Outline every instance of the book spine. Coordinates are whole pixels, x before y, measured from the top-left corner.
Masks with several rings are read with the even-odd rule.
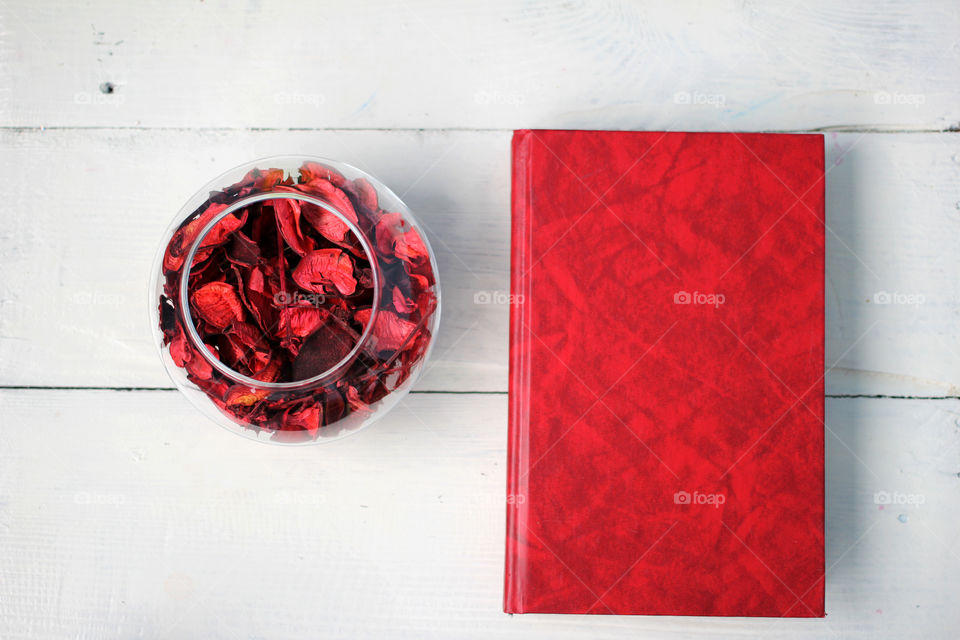
[[[532,219],[530,183],[532,131],[527,130],[514,131],[512,142],[511,246],[511,299],[510,312],[508,453],[506,509],[506,537],[504,593],[504,611],[508,613],[523,613],[526,567],[526,557],[523,542],[526,536],[526,523],[528,502],[527,487],[527,473],[529,465],[529,314],[532,301],[529,292],[531,260],[530,256]]]
[[[817,187],[819,191],[817,200],[819,204],[816,213],[822,224],[818,225],[817,231],[820,242],[821,277],[824,284],[820,291],[819,309],[821,334],[821,339],[816,353],[822,368],[826,372],[825,338],[826,334],[826,302],[825,295],[827,290],[826,275],[826,179],[825,136],[821,135],[817,139],[818,149],[820,183]],[[826,617],[825,604],[825,580],[827,572],[824,541],[821,537],[819,549],[819,562],[822,575],[816,586],[815,604],[813,608],[815,614],[820,617]],[[825,387],[824,376],[818,381],[815,414],[825,428]],[[824,515],[820,522],[820,532],[824,533],[826,529],[825,517],[826,511],[825,491],[821,491],[819,496],[820,500],[820,512]],[[821,486],[826,488],[825,463],[823,453],[819,461],[824,474],[821,481]],[[820,440],[819,450],[823,452],[825,434],[823,429],[817,429]]]

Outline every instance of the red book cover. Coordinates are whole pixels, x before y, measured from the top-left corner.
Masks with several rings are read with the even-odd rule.
[[[822,135],[525,130],[513,134],[513,166],[508,491],[505,612],[820,617],[824,615],[824,156]]]

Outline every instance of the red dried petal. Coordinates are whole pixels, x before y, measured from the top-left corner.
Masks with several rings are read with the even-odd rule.
[[[388,260],[392,257],[396,257],[411,265],[419,265],[425,263],[429,255],[424,241],[419,232],[408,225],[400,213],[386,213],[380,219],[375,228],[376,242],[379,250]]]
[[[279,328],[276,336],[281,337],[303,337],[309,335],[326,322],[330,315],[326,310],[311,306],[294,306],[281,309]]]
[[[415,302],[410,298],[405,295],[399,287],[393,287],[392,302],[395,309],[401,313],[408,314],[415,310],[416,306]]]
[[[212,378],[213,372],[212,365],[198,352],[194,350],[193,355],[187,365],[187,372],[196,379],[203,380],[208,380]],[[207,350],[215,355],[214,349],[208,346]]]
[[[375,238],[378,250],[387,260],[391,260],[394,256],[394,245],[397,235],[403,232],[402,226],[405,222],[399,213],[385,213],[377,223],[375,229]]]
[[[171,358],[178,367],[185,367],[186,363],[190,360],[192,353],[185,335],[180,331],[172,340],[170,344],[169,351]]]
[[[413,264],[419,264],[428,258],[428,252],[425,244],[417,229],[410,229],[397,237],[394,244],[394,251],[396,256],[405,262]]]
[[[350,231],[349,226],[340,218],[321,207],[305,203],[303,212],[306,219],[321,235],[338,244],[344,242]],[[302,191],[318,196],[323,200],[331,205],[347,219],[354,224],[358,223],[358,218],[352,203],[343,191],[324,179],[317,179],[298,185]]]
[[[174,233],[166,249],[163,266],[166,272],[177,271],[182,267],[186,254],[200,232],[215,216],[227,208],[227,204],[211,203],[203,213],[184,224]]]
[[[392,352],[401,349],[416,328],[416,323],[405,320],[389,310],[379,310],[376,315],[376,319],[371,334],[373,346],[378,352]],[[358,322],[365,326],[370,319],[371,309],[364,309],[356,312],[355,317]]]
[[[246,220],[246,214],[245,210],[241,218],[237,218],[235,214],[231,214],[227,215],[215,224],[211,230],[204,237],[200,244],[201,249],[214,246],[218,246],[230,239],[230,235],[242,227]],[[202,231],[202,225],[197,231]]]
[[[242,346],[248,349],[258,349],[264,351],[269,350],[268,346],[259,330],[253,325],[249,323],[240,321],[234,321],[224,330],[224,334],[233,338]]]
[[[253,185],[256,190],[265,190],[278,184],[284,179],[284,169],[272,168],[262,171],[255,169],[250,172],[254,178]]]
[[[243,305],[232,285],[224,282],[212,282],[196,290],[191,299],[197,314],[214,328],[223,329],[236,320],[242,321],[244,317]]]
[[[425,276],[418,274],[409,274],[411,279],[410,285],[412,294],[417,294],[426,290],[429,286],[429,280]]]
[[[224,192],[233,194],[239,192],[244,195],[252,190],[262,191],[269,189],[278,184],[284,181],[284,169],[272,168],[264,170],[253,168],[238,182],[225,189]]]
[[[341,218],[318,206],[308,203],[304,203],[303,210],[303,215],[311,226],[324,237],[337,244],[344,243],[351,232],[350,228]]]
[[[283,424],[281,429],[288,430],[305,430],[313,436],[317,434],[321,424],[322,412],[319,406],[312,405],[298,410],[288,410],[283,419]]]
[[[316,248],[313,240],[303,235],[300,226],[301,205],[299,201],[287,199],[277,199],[272,202],[278,224],[283,238],[292,249],[301,256]]]
[[[266,279],[261,268],[255,267],[249,271],[245,280],[244,301],[260,327],[267,332],[271,331],[277,326],[278,316],[273,303],[273,295],[268,289]]]
[[[353,275],[353,263],[349,256],[339,249],[320,249],[309,253],[303,258],[294,270],[292,276],[295,282],[303,289],[316,293],[326,292],[325,285],[333,285],[342,295],[352,295],[356,289],[357,282]]]
[[[233,368],[241,372],[259,371],[271,360],[271,348],[257,328],[250,323],[234,321],[222,334],[218,343],[223,361]]]
[[[368,414],[372,413],[372,409],[361,399],[358,390],[353,386],[348,386],[345,394],[346,396],[347,403],[351,410],[358,413]]]
[[[250,377],[265,382],[275,382],[279,376],[281,369],[282,363],[279,358],[272,358],[263,368],[256,372]]]
[[[170,345],[170,355],[176,365],[183,368],[186,368],[189,374],[200,380],[207,380],[211,378],[213,372],[210,364],[189,342],[186,336],[181,332],[175,336]]]
[[[314,162],[307,161],[300,168],[300,172],[301,182],[308,183],[320,179],[328,181],[337,187],[341,187],[346,181],[342,175],[334,170],[324,165]]]

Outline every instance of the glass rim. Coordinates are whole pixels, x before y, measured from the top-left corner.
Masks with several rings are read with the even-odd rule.
[[[285,191],[266,191],[241,198],[216,215],[199,233],[187,253],[179,283],[179,311],[182,315],[184,328],[192,344],[208,363],[225,376],[236,383],[251,387],[274,391],[289,390],[301,390],[326,381],[340,373],[352,362],[369,341],[378,314],[381,294],[379,264],[369,240],[356,224],[330,204],[318,198],[297,192]],[[356,344],[343,358],[325,371],[306,379],[287,382],[266,382],[237,372],[212,355],[198,333],[190,310],[188,284],[194,258],[207,234],[226,216],[251,204],[275,199],[285,199],[303,201],[320,207],[343,221],[359,241],[371,265],[373,281],[373,298],[370,316]]]

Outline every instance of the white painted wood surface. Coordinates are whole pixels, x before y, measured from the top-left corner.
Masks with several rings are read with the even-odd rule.
[[[198,182],[249,159],[272,154],[310,152],[351,159],[398,190],[424,222],[438,257],[445,303],[436,353],[421,390],[507,391],[507,305],[473,303],[477,293],[509,291],[509,133],[453,131],[338,132],[251,132],[88,130],[0,130],[0,173],[6,177],[4,218],[11,221],[0,234],[4,273],[0,283],[0,384],[25,386],[170,386],[146,329],[146,283],[159,236]],[[828,393],[882,393],[957,396],[960,380],[960,326],[957,322],[959,261],[955,245],[960,223],[960,136],[953,134],[831,134],[827,134],[827,308],[827,361],[837,367],[828,374]],[[38,192],[33,180],[53,166],[70,167]],[[874,297],[889,292],[892,304],[876,304]],[[877,373],[851,380],[846,371]]]
[[[291,4],[275,0],[238,3],[221,0],[164,2],[122,11],[113,0],[55,4],[23,0],[3,0],[3,53],[6,122],[20,126],[71,126],[449,128],[563,127],[722,130],[792,130],[834,126],[888,129],[942,129],[960,122],[960,87],[957,83],[959,8],[952,0],[929,2],[807,0],[803,2],[567,2],[494,0],[487,2],[357,2],[353,0]],[[98,87],[109,81],[117,90],[103,96]]]
[[[955,462],[960,443],[958,400],[828,399],[826,527],[828,618],[819,620],[574,616],[508,616],[501,613],[506,397],[502,395],[413,394],[386,421],[341,442],[313,448],[278,448],[248,441],[211,426],[176,392],[2,391],[0,405],[7,423],[24,426],[0,440],[0,507],[1,637],[164,638],[488,638],[492,636],[562,638],[666,637],[853,638],[950,638],[960,622],[953,585],[960,567],[956,515],[960,509]],[[878,507],[873,494],[884,491],[913,497],[924,504]]]
[[[960,133],[960,81],[960,5],[954,2],[655,3],[575,2],[382,3],[174,2],[134,7],[103,0],[71,4],[0,0],[0,475],[0,638],[595,638],[618,637],[957,638],[960,612],[954,604],[960,575],[960,361],[957,236],[960,219]],[[509,288],[509,129],[525,127],[827,132],[827,393],[834,396],[827,401],[827,619],[818,621],[628,617],[507,616],[501,612],[506,413],[507,307],[473,304],[476,293]],[[409,202],[426,226],[440,262],[445,307],[434,362],[414,393],[380,424],[343,442],[309,449],[280,449],[246,441],[212,426],[176,392],[120,389],[170,386],[148,340],[145,283],[159,236],[183,201],[208,178],[243,161],[280,152],[321,154],[351,162],[381,177]],[[923,504],[876,505],[878,491]]]

